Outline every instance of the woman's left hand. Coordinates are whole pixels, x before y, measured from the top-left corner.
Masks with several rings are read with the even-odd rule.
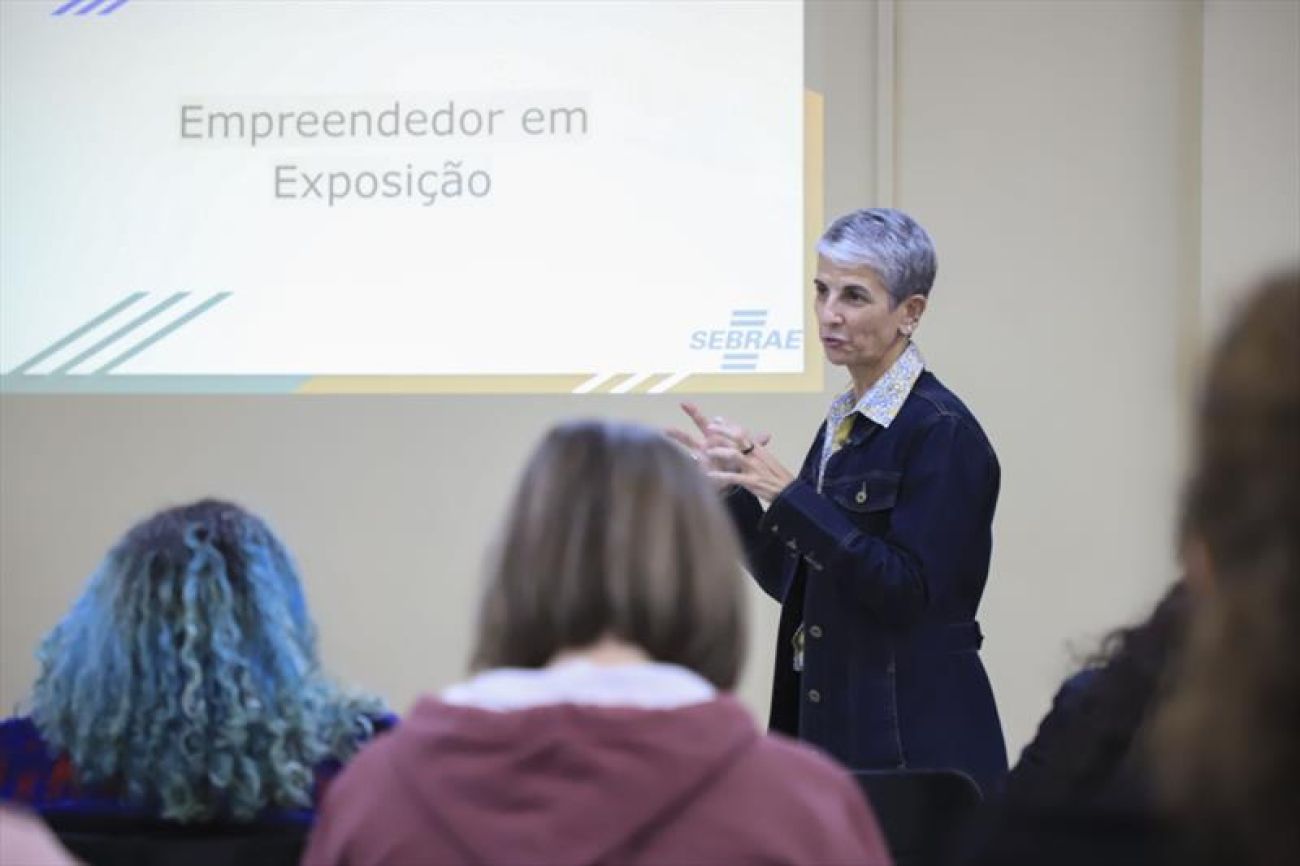
[[[796,478],[767,447],[771,439],[770,435],[755,436],[743,427],[716,418],[705,427],[707,452],[714,464],[732,467],[731,471],[717,469],[709,472],[709,476],[722,483],[739,485],[766,502],[772,501]]]

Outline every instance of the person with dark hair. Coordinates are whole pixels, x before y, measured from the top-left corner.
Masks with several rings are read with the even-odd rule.
[[[1199,409],[1193,472],[1186,496],[1183,525],[1189,551],[1189,578],[1198,600],[1189,635],[1186,658],[1170,696],[1156,720],[1153,744],[1168,804],[1190,830],[1193,846],[1239,866],[1291,866],[1300,860],[1300,268],[1264,281],[1234,319],[1215,352]]]
[[[1212,358],[1194,430],[1195,452],[1180,533],[1186,579],[1171,590],[1144,624],[1115,633],[1098,662],[1067,683],[1009,780],[1000,813],[972,840],[966,861],[992,866],[1097,864],[1147,866],[1289,866],[1300,861],[1300,664],[1300,338],[1300,272],[1263,282],[1228,329]]]
[[[107,554],[72,609],[39,645],[39,676],[29,700],[30,714],[0,723],[0,798],[28,804],[47,818],[103,818],[128,824],[154,818],[180,824],[251,823],[306,828],[323,786],[364,742],[393,723],[378,699],[342,691],[324,675],[317,656],[315,633],[293,560],[264,521],[231,503],[206,500],[160,512],[132,529]]]
[[[813,303],[826,360],[848,370],[850,386],[833,401],[797,475],[781,464],[762,437],[722,417],[709,418],[693,404],[682,405],[699,432],[668,431],[720,486],[745,548],[750,574],[781,607],[769,727],[819,746],[854,770],[949,769],[967,774],[987,797],[999,789],[1007,770],[1005,745],[992,688],[979,654],[984,637],[976,617],[990,568],[993,520],[1002,476],[995,452],[973,412],[930,371],[913,338],[927,308],[936,273],[935,249],[927,232],[906,213],[884,208],[857,211],[835,219],[819,240]]]
[[[1060,688],[1048,715],[1010,773],[1004,794],[1006,802],[1032,807],[1056,806],[1073,801],[1108,802],[1111,807],[1148,807],[1151,795],[1149,768],[1141,745],[1142,736],[1182,645],[1189,605],[1185,584],[1175,583],[1143,623],[1115,631],[1106,638],[1100,651]]]
[[[734,697],[745,640],[745,606],[737,540],[713,490],[682,454],[655,431],[627,425],[580,421],[551,430],[530,458],[498,537],[481,607],[471,680],[419,701],[401,727],[357,757],[330,789],[303,859],[305,866],[395,866],[467,863],[802,863],[885,864],[890,861],[870,811],[851,778],[827,758],[795,743],[763,736]]]
[[[1186,584],[1174,583],[1144,622],[1112,632],[1092,658],[1059,689],[1049,713],[1009,774],[1003,794],[986,805],[953,852],[955,860],[990,866],[1029,866],[1048,862],[1058,866],[1168,863],[1176,851],[1157,802],[1152,768],[1146,742],[1152,718],[1181,652],[1191,603]]]

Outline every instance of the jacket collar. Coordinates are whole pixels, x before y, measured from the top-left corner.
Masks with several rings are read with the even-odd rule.
[[[924,359],[915,343],[909,342],[908,346],[889,368],[855,404],[853,400],[853,392],[851,387],[833,400],[828,415],[827,431],[834,431],[844,419],[855,413],[860,414],[884,428],[889,428],[925,367]]]

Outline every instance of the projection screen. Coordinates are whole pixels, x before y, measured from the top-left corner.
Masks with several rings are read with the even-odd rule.
[[[820,390],[821,367],[809,321],[810,248],[821,214],[821,105],[803,86],[802,2],[204,2],[62,0],[0,4],[0,385],[4,392],[393,392],[519,393]]]

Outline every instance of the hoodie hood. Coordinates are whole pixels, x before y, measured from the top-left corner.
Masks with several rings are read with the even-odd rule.
[[[563,862],[578,865],[596,862],[672,814],[687,808],[713,781],[759,742],[760,734],[745,710],[733,697],[723,696],[669,709],[558,703],[502,712],[423,698],[392,736],[390,748],[391,769],[427,811],[428,819],[441,827],[476,861],[495,863]]]

